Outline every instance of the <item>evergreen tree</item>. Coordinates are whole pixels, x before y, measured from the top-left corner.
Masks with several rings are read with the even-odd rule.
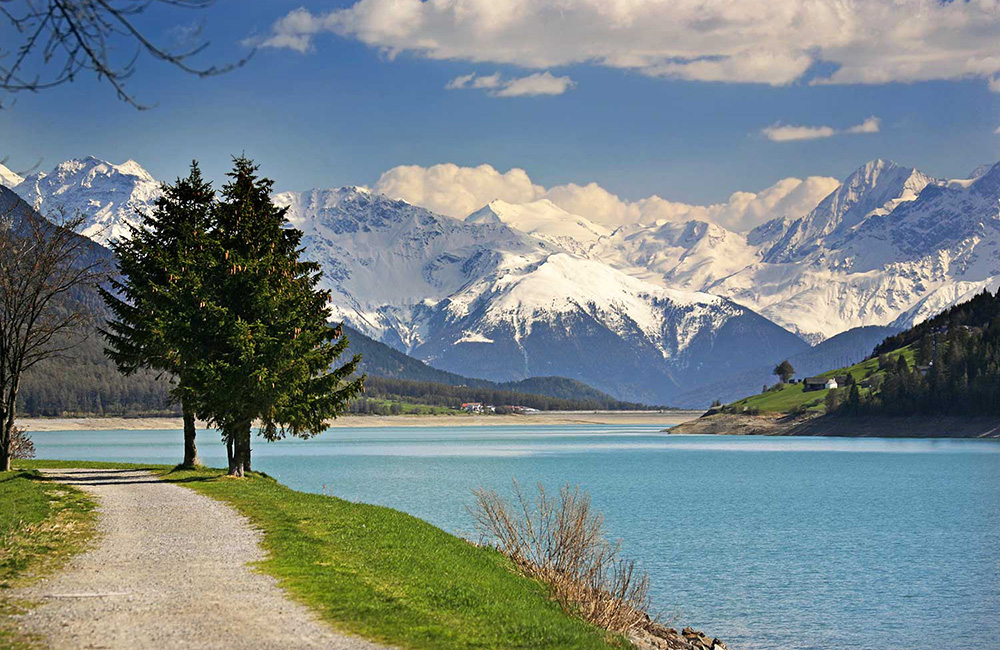
[[[229,452],[229,473],[239,477],[251,469],[250,433],[253,422],[260,421],[262,437],[272,441],[288,435],[308,437],[326,430],[330,419],[344,412],[348,401],[362,392],[364,377],[354,377],[360,354],[336,368],[332,367],[349,345],[340,328],[328,327],[330,293],[317,287],[322,276],[318,264],[299,260],[301,232],[288,226],[284,210],[271,203],[272,181],[257,176],[258,167],[245,157],[235,159],[230,182],[222,188],[221,201],[215,206],[211,253],[203,258],[202,267],[207,269],[202,311],[205,327],[201,353],[192,373],[198,413],[221,429]]]
[[[180,401],[184,423],[184,466],[193,466],[198,463],[196,441],[194,401],[186,370],[201,353],[202,298],[205,268],[202,263],[210,245],[209,234],[214,193],[210,183],[204,180],[196,163],[192,163],[189,176],[163,188],[163,193],[142,225],[131,228],[130,237],[112,243],[121,275],[111,283],[112,291],[102,290],[102,295],[114,317],[102,332],[107,342],[106,352],[124,375],[132,375],[143,367],[172,374],[177,381],[172,393]]]

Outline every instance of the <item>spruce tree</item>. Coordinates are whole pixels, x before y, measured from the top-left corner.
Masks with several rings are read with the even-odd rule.
[[[251,469],[250,431],[254,422],[259,422],[262,437],[272,441],[288,435],[306,437],[325,431],[330,419],[344,412],[348,401],[362,392],[364,377],[354,377],[360,354],[339,366],[333,366],[349,345],[340,328],[328,326],[330,294],[318,287],[322,275],[317,264],[299,259],[302,232],[290,227],[285,217],[286,209],[277,207],[271,200],[272,181],[258,176],[258,167],[249,159],[238,157],[214,211],[211,253],[203,258],[202,267],[206,270],[202,310],[206,325],[201,354],[191,373],[200,414],[221,430],[229,452],[229,473],[239,477]]]
[[[214,192],[210,183],[204,180],[196,163],[192,163],[189,176],[163,188],[163,193],[141,225],[131,227],[130,237],[112,243],[120,275],[111,282],[112,291],[102,290],[102,296],[114,316],[103,331],[107,344],[106,352],[124,375],[131,375],[142,367],[173,374],[176,382],[172,395],[181,402],[184,422],[184,466],[193,466],[198,463],[196,441],[194,401],[187,370],[193,359],[202,354],[204,258],[210,254],[209,240]]]

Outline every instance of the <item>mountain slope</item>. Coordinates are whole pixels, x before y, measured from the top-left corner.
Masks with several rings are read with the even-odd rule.
[[[838,334],[808,349],[788,358],[795,370],[796,377],[801,378],[818,375],[832,368],[852,365],[868,357],[873,349],[886,338],[900,332],[898,327],[866,326]],[[680,407],[703,407],[717,400],[727,403],[736,400],[765,385],[771,386],[777,379],[773,373],[777,361],[750,370],[728,376],[713,383],[695,388],[680,395],[673,403]]]
[[[494,382],[487,380],[467,377],[435,368],[373,339],[350,327],[345,325],[345,333],[350,342],[349,354],[359,353],[363,356],[359,371],[373,376],[417,382],[431,382],[448,386],[507,391],[578,401],[587,401],[599,404],[599,408],[622,408],[629,405],[619,402],[608,394],[597,390],[579,381],[557,376],[536,377],[514,382]]]
[[[2,164],[0,164],[0,187],[12,188],[25,180],[16,173],[12,171]]]
[[[497,202],[463,222],[358,188],[277,194],[275,201],[288,207],[290,221],[304,232],[305,255],[323,266],[339,317],[366,334],[449,372],[501,382],[555,374],[575,379],[624,399],[664,404],[684,385],[716,372],[729,372],[763,363],[770,354],[791,354],[805,347],[804,343],[746,309],[712,296],[672,290],[653,285],[572,252],[580,248],[561,244],[561,238],[580,229],[600,238],[586,223],[561,224],[553,207],[542,202],[517,211]],[[761,338],[761,345],[742,350],[731,332],[751,333]],[[512,229],[506,221],[545,232],[539,237]]]
[[[64,161],[49,172],[40,172],[28,176],[13,188],[25,201],[45,216],[57,215],[67,217],[83,215],[86,219],[78,232],[101,244],[107,244],[109,240],[128,235],[127,224],[134,223],[141,218],[141,213],[149,210],[160,193],[160,183],[132,159],[117,165],[91,157]]]
[[[559,252],[524,268],[506,268],[471,285],[426,315],[425,340],[413,353],[441,368],[500,381],[542,375],[561,375],[579,380],[624,399],[654,403],[667,403],[683,388],[768,361],[774,355],[797,352],[807,347],[803,341],[746,309],[716,296],[669,290],[639,280],[593,260],[585,260]]]
[[[1000,198],[1000,172],[998,168],[960,186],[933,181],[916,171],[879,160],[863,166],[813,212],[790,224],[767,224],[749,235],[748,240],[761,242],[761,261],[708,286],[706,290],[726,296],[815,342],[855,327],[891,324],[929,295],[960,282],[985,282],[1000,274],[1000,225],[995,204]]]

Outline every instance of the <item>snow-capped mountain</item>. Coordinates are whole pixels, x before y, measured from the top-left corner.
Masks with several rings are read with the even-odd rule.
[[[984,282],[1000,274],[998,201],[1000,197],[1000,166],[967,183],[935,182],[918,171],[878,160],[861,168],[807,216],[786,225],[765,224],[762,228],[781,235],[769,238],[751,232],[748,239],[759,236],[760,261],[703,289],[727,296],[810,340],[821,340],[858,326],[890,325],[932,293],[943,290],[938,296],[947,295],[950,287],[960,282]],[[812,233],[813,239],[801,239],[801,233]]]
[[[140,213],[150,210],[160,194],[160,183],[132,159],[117,165],[92,157],[64,161],[51,171],[29,175],[12,189],[43,215],[69,218],[81,215],[86,218],[79,232],[105,246],[110,240],[128,235],[127,225],[141,219]]]
[[[369,335],[404,349],[412,347],[419,339],[414,311],[435,304],[511,259],[535,260],[547,251],[539,242],[500,223],[473,224],[435,214],[427,210],[356,187],[275,194],[276,204],[288,207],[289,221],[304,233],[303,242],[306,256],[323,265],[325,285],[333,292],[338,315]]]
[[[497,380],[552,375],[571,377],[622,397],[652,403],[668,402],[684,389],[808,348],[803,341],[751,311],[725,299],[707,294],[666,289],[630,276],[603,263],[559,251],[527,264],[514,258],[427,311],[424,316],[424,341],[413,349],[414,355],[437,367]]]
[[[777,218],[744,234],[704,221],[631,224],[611,230],[544,200],[518,205],[495,200],[461,221],[357,187],[276,194],[275,201],[289,208],[289,220],[304,233],[305,254],[322,265],[339,317],[373,337],[445,369],[466,375],[501,380],[557,374],[575,378],[624,398],[655,402],[747,369],[762,367],[815,343],[847,331],[870,326],[907,327],[979,291],[1000,286],[1000,165],[978,170],[967,179],[936,180],[912,168],[877,159],[860,167],[806,215]],[[155,200],[160,186],[135,162],[114,165],[91,158],[64,163],[51,173],[29,176],[15,190],[42,210],[80,211],[88,217],[85,233],[101,242],[125,232],[124,223]]]
[[[360,188],[276,194],[274,201],[289,208],[289,221],[304,232],[305,255],[322,265],[340,317],[367,334],[441,368],[467,375],[505,381],[554,374],[575,378],[628,399],[662,402],[690,383],[770,360],[773,355],[806,347],[799,339],[746,309],[712,295],[664,289],[577,254],[581,243],[575,239],[561,246],[568,229],[587,230],[577,222],[559,230],[560,221],[547,219],[556,213],[543,204],[516,211],[498,203],[465,221],[443,216]],[[537,236],[509,227],[508,220],[536,231]],[[747,347],[745,336],[755,337],[760,344]]]
[[[597,242],[611,234],[611,229],[569,212],[557,206],[547,199],[519,205],[496,200],[468,216],[465,221],[472,223],[503,223],[515,229],[551,243],[561,248],[582,256],[587,256],[590,250]]]
[[[623,226],[591,248],[590,253],[592,257],[603,260],[631,275],[652,281],[662,286],[699,291],[759,260],[759,248],[748,245],[746,235],[732,232],[718,225],[696,220],[684,222],[662,222],[653,226],[635,224]]]
[[[2,164],[0,164],[0,186],[12,188],[21,183],[25,179]]]

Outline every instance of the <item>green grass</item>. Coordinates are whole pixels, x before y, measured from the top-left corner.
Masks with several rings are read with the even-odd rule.
[[[806,407],[810,412],[821,413],[825,412],[825,399],[829,389],[805,392],[803,385],[799,384],[785,384],[779,389],[765,392],[738,400],[727,407],[739,412],[745,410],[758,410],[762,413],[787,413],[799,407]],[[858,382],[878,373],[878,359],[870,359],[854,365],[821,373],[819,376],[827,378],[849,374]],[[908,347],[887,355],[894,360],[902,354],[912,368],[915,362],[915,351]]]
[[[16,649],[37,647],[37,640],[20,634],[10,615],[25,611],[31,604],[16,601],[5,595],[10,588],[25,584],[40,576],[58,569],[71,555],[84,549],[94,533],[94,502],[82,492],[67,486],[59,486],[43,482],[37,472],[30,469],[20,469],[10,472],[0,472],[0,647]]]
[[[401,647],[448,649],[553,648],[580,649],[621,647],[629,644],[583,621],[565,614],[549,597],[547,587],[518,574],[511,563],[498,552],[473,545],[412,516],[389,508],[353,503],[332,497],[294,491],[263,475],[254,475],[242,480],[226,478],[221,470],[203,469],[194,471],[149,467],[167,479],[234,506],[264,532],[263,544],[270,557],[259,565],[261,570],[277,578],[283,588],[339,630]],[[20,464],[27,467],[130,467],[124,464],[36,461]]]

